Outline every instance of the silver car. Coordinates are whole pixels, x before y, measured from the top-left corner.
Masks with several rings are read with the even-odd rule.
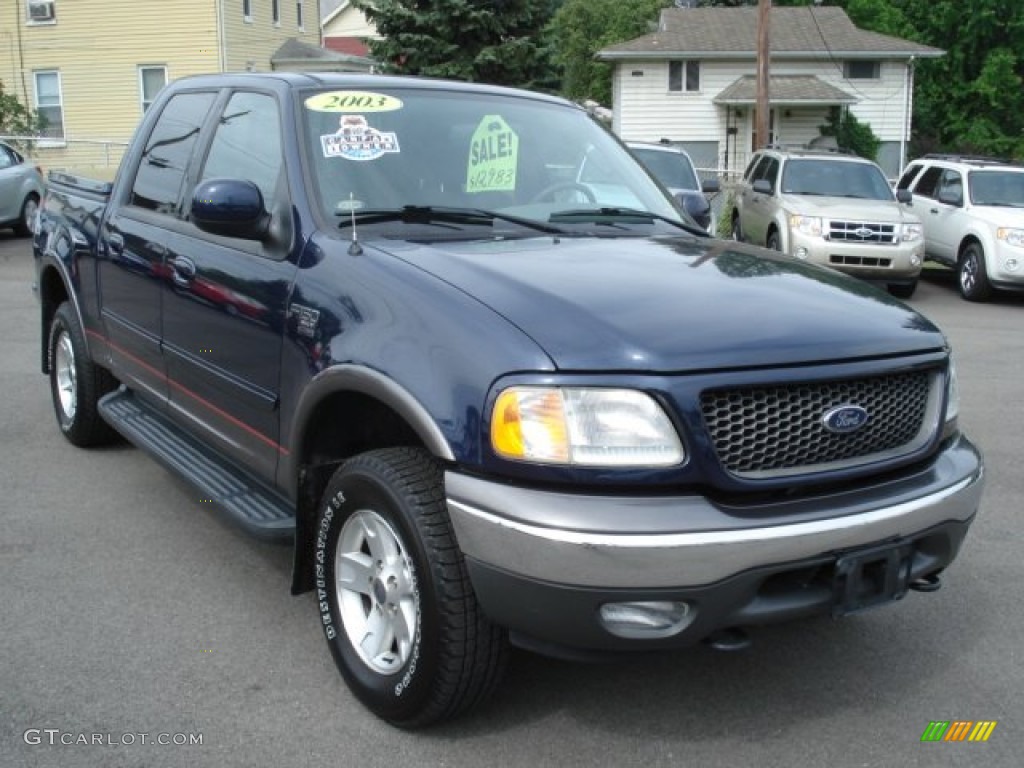
[[[0,228],[11,227],[18,236],[28,236],[31,232],[40,200],[43,196],[44,182],[41,169],[27,160],[24,156],[8,144],[0,142]]]

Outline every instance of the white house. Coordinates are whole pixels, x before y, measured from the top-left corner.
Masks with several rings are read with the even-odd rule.
[[[321,24],[324,47],[337,53],[359,57],[369,60],[369,51],[365,41],[370,38],[378,38],[379,36],[374,26],[363,13],[348,0],[325,0],[322,4],[322,17]]]
[[[669,140],[688,149],[698,166],[741,172],[752,150],[755,121],[758,11],[757,7],[671,8],[662,11],[656,32],[601,50],[596,57],[613,65],[613,129],[625,140]],[[819,136],[831,108],[848,108],[861,122],[869,124],[882,143],[876,159],[889,176],[897,176],[906,160],[906,144],[909,139],[915,60],[945,55],[940,49],[856,28],[841,7],[772,7],[770,17],[770,68],[769,91],[771,142],[786,145],[805,145]]]

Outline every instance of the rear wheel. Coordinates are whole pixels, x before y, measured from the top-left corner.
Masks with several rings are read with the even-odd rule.
[[[967,245],[961,254],[958,264],[958,283],[960,292],[963,298],[969,301],[981,302],[991,298],[992,289],[987,276],[984,253],[979,243],[973,242]]]
[[[441,469],[435,460],[419,449],[391,448],[364,453],[346,462],[331,478],[322,501],[315,545],[316,584],[321,622],[334,660],[353,693],[376,715],[406,729],[419,727],[460,714],[485,700],[497,685],[507,659],[507,634],[482,616],[447,514]]]
[[[58,308],[51,323],[48,340],[48,364],[53,405],[58,423],[65,437],[74,445],[86,447],[110,443],[117,439],[117,434],[101,417],[98,410],[99,399],[116,388],[117,382],[108,371],[94,364],[88,354],[84,336],[70,302],[64,302]]]
[[[39,199],[35,194],[31,194],[26,197],[23,203],[18,222],[14,226],[15,234],[22,237],[26,237],[31,234],[39,203]]]

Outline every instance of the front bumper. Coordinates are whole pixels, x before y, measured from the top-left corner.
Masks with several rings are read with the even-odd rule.
[[[664,647],[690,644],[720,628],[749,623],[763,623],[830,611],[831,593],[814,588],[825,576],[811,572],[832,566],[839,555],[871,545],[898,540],[913,548],[913,579],[935,574],[952,562],[977,509],[983,485],[982,457],[966,438],[960,436],[927,466],[895,479],[831,494],[748,507],[731,507],[696,495],[649,497],[569,494],[515,487],[450,471],[446,475],[449,512],[481,606],[492,619],[523,635],[553,644],[600,649]],[[678,634],[655,641],[627,640],[605,631],[597,615],[605,602],[685,600],[696,606],[695,619]]]
[[[894,282],[914,280],[919,276],[925,256],[925,242],[921,240],[893,245],[861,244],[854,242],[833,241],[791,229],[789,233],[789,255],[813,263],[830,267],[867,280],[890,281]]]

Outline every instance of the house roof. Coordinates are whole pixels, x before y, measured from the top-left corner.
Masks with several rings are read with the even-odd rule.
[[[837,87],[827,83],[812,75],[781,75],[769,77],[769,104],[774,105],[825,105],[850,104],[859,101],[856,97]],[[757,102],[757,85],[756,76],[748,75],[739,78],[719,93],[712,101],[717,104],[740,105],[751,105]]]
[[[374,62],[370,59],[359,56],[343,54],[303,42],[295,38],[288,38],[274,53],[270,59],[272,66],[299,63],[306,65],[313,63],[321,65],[333,64],[335,65],[346,64],[368,69]]]
[[[597,57],[604,60],[655,58],[682,56],[706,58],[756,58],[758,9],[754,7],[671,8],[662,10],[658,31],[629,41],[610,46],[598,52]],[[938,57],[945,54],[943,50],[902,39],[863,30],[855,26],[842,8],[830,6],[771,7],[769,32],[771,53],[774,57],[795,58],[885,58]]]
[[[349,4],[349,0],[320,0],[320,6],[321,24],[322,26],[328,22]]]

